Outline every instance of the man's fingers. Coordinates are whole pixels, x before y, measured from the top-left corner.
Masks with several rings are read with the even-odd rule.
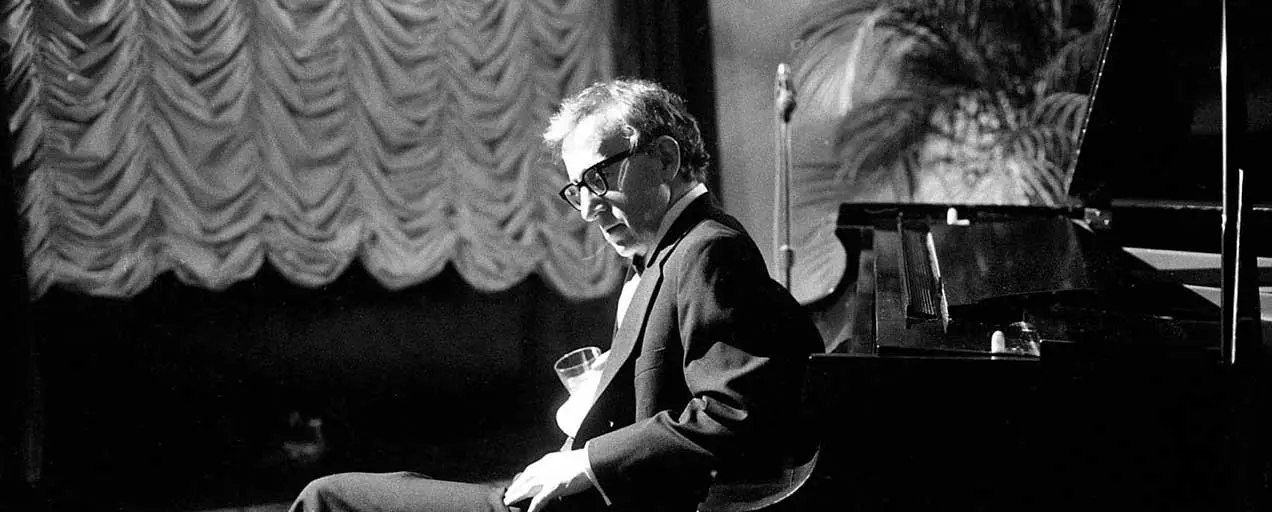
[[[537,491],[536,488],[520,480],[511,483],[505,492],[504,499],[505,505],[510,505],[518,502],[523,501]]]
[[[505,493],[504,503],[508,505],[514,504],[519,502],[523,502],[527,499],[532,497],[537,490],[538,489],[526,489],[513,492]]]
[[[503,497],[503,503],[509,506],[514,504],[524,498],[510,491],[506,491]]]

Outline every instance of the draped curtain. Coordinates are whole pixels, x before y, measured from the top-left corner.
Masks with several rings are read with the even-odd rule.
[[[173,271],[185,283],[218,289],[253,276],[266,260],[295,283],[316,287],[332,281],[356,258],[381,283],[392,290],[427,280],[450,263],[477,290],[502,291],[535,272],[568,297],[581,299],[609,294],[620,277],[620,263],[555,193],[565,181],[538,138],[561,97],[613,73],[608,6],[590,0],[10,0],[4,12],[3,39],[10,47],[6,92],[10,102],[14,168],[30,169],[20,196],[29,287],[35,297],[57,284],[101,296],[130,296],[144,289],[160,272]]]
[[[704,64],[713,62],[709,1],[684,2],[680,0],[645,0],[638,2],[617,2],[613,4],[614,33],[611,38],[616,46],[625,50],[615,56],[615,68],[619,76],[636,76],[654,80],[684,99],[688,110],[697,118],[708,153],[718,155],[717,120],[715,110],[715,79],[713,66]],[[725,197],[720,181],[720,172],[718,166],[707,175],[707,184],[717,197]]]

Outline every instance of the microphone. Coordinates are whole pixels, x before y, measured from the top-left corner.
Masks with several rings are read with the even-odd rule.
[[[777,70],[775,89],[777,107],[777,112],[782,123],[789,123],[796,106],[795,94],[791,84],[790,73],[789,66],[785,63],[779,63]]]
[[[789,291],[791,287],[791,274],[794,258],[794,251],[790,244],[790,200],[789,183],[791,168],[791,145],[789,125],[796,104],[794,91],[791,83],[789,66],[785,63],[779,63],[775,82],[776,144],[776,157],[774,205],[774,225],[773,234],[776,280]]]

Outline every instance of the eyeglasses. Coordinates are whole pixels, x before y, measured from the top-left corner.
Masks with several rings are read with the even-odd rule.
[[[581,187],[585,187],[598,197],[603,196],[609,191],[609,187],[602,171],[612,165],[628,158],[635,154],[638,148],[633,147],[606,158],[584,170],[579,181],[569,183],[559,191],[559,196],[575,209],[581,211]]]

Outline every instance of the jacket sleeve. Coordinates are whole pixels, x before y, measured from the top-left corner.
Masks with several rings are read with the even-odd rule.
[[[791,413],[798,404],[808,352],[821,346],[820,337],[801,307],[769,275],[758,250],[747,236],[740,236],[709,237],[703,242],[679,247],[664,270],[669,286],[659,298],[667,301],[674,293],[676,332],[682,347],[681,369],[689,397],[682,409],[664,411],[591,440],[588,455],[597,478],[616,505],[636,505],[655,501],[698,502],[704,497],[716,469],[734,469],[773,460],[767,452],[792,430]]]

